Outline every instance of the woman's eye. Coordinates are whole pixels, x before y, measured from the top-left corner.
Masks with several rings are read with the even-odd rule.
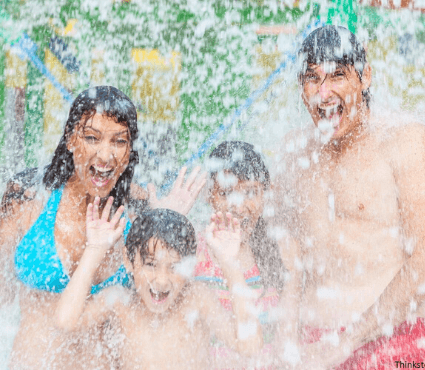
[[[128,141],[124,139],[119,139],[115,142],[119,145],[122,146],[127,145]]]
[[[91,143],[93,143],[99,140],[94,136],[92,135],[85,135],[85,140]]]

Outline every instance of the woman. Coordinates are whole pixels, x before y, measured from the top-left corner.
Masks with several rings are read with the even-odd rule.
[[[8,369],[110,369],[115,367],[113,346],[108,343],[108,324],[91,331],[71,335],[66,335],[54,329],[53,315],[60,293],[64,290],[84,251],[86,241],[85,234],[86,209],[88,203],[93,202],[95,195],[105,200],[110,196],[114,196],[114,209],[123,204],[127,208],[136,201],[147,203],[148,196],[145,191],[131,183],[135,166],[138,162],[138,154],[133,145],[138,135],[136,109],[128,97],[114,87],[100,86],[83,91],[72,104],[64,133],[55,152],[51,163],[44,172],[41,189],[34,190],[37,183],[37,173],[33,171],[10,182],[2,202],[3,213],[0,220],[2,276],[2,301],[7,302],[12,298],[17,284],[10,284],[11,276],[16,275],[18,279],[21,319],[20,327],[15,339]],[[183,181],[185,170],[181,171],[174,187],[169,196],[160,201],[156,200],[154,185],[149,185],[150,207],[170,208],[184,214],[188,212],[205,182],[204,176],[197,176],[199,169],[195,169],[184,185]],[[122,240],[105,257],[96,274],[96,284],[92,286],[91,293],[95,294],[106,286],[118,284],[127,284],[127,276],[121,262]],[[125,236],[131,224],[131,208],[127,220]]]

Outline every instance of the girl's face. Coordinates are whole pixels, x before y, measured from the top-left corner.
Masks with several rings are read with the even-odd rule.
[[[255,181],[240,180],[230,172],[225,172],[223,176],[218,175],[210,192],[209,201],[215,212],[220,212],[224,213],[229,212],[240,221],[243,241],[247,242],[255,227],[263,211],[264,203],[264,187],[262,183]]]
[[[75,169],[73,180],[77,180],[92,197],[98,196],[102,198],[107,197],[115,185],[118,179],[125,170],[129,162],[130,148],[130,135],[128,129],[125,125],[118,123],[112,118],[97,113],[84,124],[85,119],[83,117],[78,127],[70,139],[67,147],[73,154]]]

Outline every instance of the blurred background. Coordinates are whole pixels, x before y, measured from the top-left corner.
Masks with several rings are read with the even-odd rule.
[[[187,0],[183,1],[157,0],[0,0],[0,183],[4,183],[12,174],[27,167],[43,166],[48,162],[61,134],[73,98],[89,86],[113,85],[125,92],[137,106],[141,136],[139,147],[144,160],[137,173],[139,181],[153,181],[160,184],[169,169],[183,164],[221,124],[232,123],[232,128],[226,132],[233,137],[254,141],[266,156],[273,156],[273,149],[287,130],[309,119],[299,99],[295,73],[285,66],[265,88],[266,80],[280,64],[294,54],[294,39],[314,20],[346,26],[365,43],[374,74],[373,90],[375,102],[424,115],[425,109],[425,28],[425,0],[400,0],[361,2],[342,0],[315,2],[305,1]],[[247,100],[256,89],[264,89],[252,102]]]

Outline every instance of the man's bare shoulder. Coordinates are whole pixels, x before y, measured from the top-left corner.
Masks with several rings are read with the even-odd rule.
[[[102,309],[109,312],[112,312],[117,315],[120,319],[128,317],[128,313],[135,309],[133,306],[134,302],[132,290],[122,286],[118,285],[108,288],[99,293],[97,299],[101,301]]]
[[[395,126],[387,125],[382,125],[373,131],[373,134],[379,142],[379,146],[386,157],[396,163],[400,163],[406,160],[410,160],[418,155],[425,152],[425,125],[415,122],[400,122],[400,124]]]

